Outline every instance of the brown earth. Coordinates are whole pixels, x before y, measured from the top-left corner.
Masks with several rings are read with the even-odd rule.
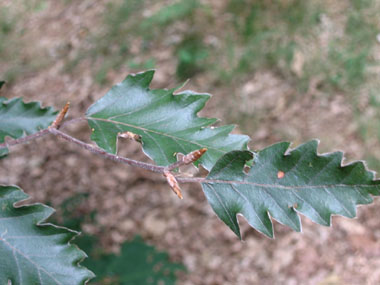
[[[0,184],[17,184],[32,196],[32,201],[49,201],[56,206],[74,193],[90,192],[88,209],[96,209],[99,226],[85,225],[86,232],[99,234],[104,245],[117,252],[119,244],[137,234],[160,249],[168,251],[173,260],[184,263],[189,272],[179,276],[179,284],[380,284],[380,238],[379,199],[370,206],[358,208],[358,218],[351,220],[340,217],[333,217],[333,228],[326,228],[315,224],[303,218],[303,231],[300,235],[275,222],[276,240],[270,240],[249,227],[244,219],[240,218],[244,241],[240,242],[234,235],[213,213],[198,185],[183,185],[185,199],[181,201],[170,190],[161,176],[102,159],[54,137],[46,137],[27,145],[14,147],[9,158],[0,161]],[[349,159],[359,159],[364,156],[363,142],[357,134],[357,125],[354,120],[351,106],[342,93],[331,97],[321,95],[311,87],[308,93],[299,96],[290,84],[271,72],[265,70],[252,76],[247,75],[242,85],[234,88],[226,86],[210,86],[207,76],[203,74],[193,79],[187,87],[197,91],[207,91],[215,95],[202,114],[222,118],[234,112],[232,119],[241,115],[255,113],[256,126],[248,130],[252,138],[251,148],[256,149],[284,139],[294,141],[295,145],[318,136],[322,141],[320,149],[324,151],[344,149]],[[31,53],[48,58],[47,64],[36,71],[24,74],[0,93],[5,97],[23,96],[27,101],[38,100],[59,109],[67,101],[71,101],[70,117],[80,116],[92,102],[103,95],[109,87],[101,87],[94,83],[90,60],[86,59],[71,73],[62,72],[65,63],[83,45],[86,31],[94,29],[104,8],[103,3],[86,0],[72,2],[66,5],[61,1],[50,2],[47,8],[38,13],[31,14],[23,24],[29,28],[22,41],[30,44]],[[175,87],[175,60],[171,56],[170,47],[163,45],[155,50],[157,71],[153,87]],[[122,155],[147,161],[136,143],[123,142]],[[68,132],[84,140],[88,140],[89,130],[85,124],[81,123],[69,128]],[[119,71],[110,72],[107,76],[112,83],[120,82],[130,70],[124,67]],[[233,99],[237,105],[227,105],[231,93],[236,94]],[[380,149],[378,141],[374,139],[369,146]],[[0,75],[8,67],[4,65],[0,67]],[[3,5],[11,5],[11,1],[5,1]]]

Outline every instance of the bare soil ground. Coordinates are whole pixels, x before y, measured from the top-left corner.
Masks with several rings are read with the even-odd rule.
[[[358,218],[351,220],[340,217],[333,217],[333,228],[324,228],[303,218],[303,233],[296,233],[275,222],[276,240],[270,240],[250,228],[244,220],[240,219],[244,239],[241,243],[233,234],[213,213],[198,185],[183,185],[185,199],[181,201],[171,192],[161,176],[104,160],[53,137],[46,137],[38,141],[14,148],[8,159],[0,161],[0,183],[18,184],[32,197],[32,201],[50,201],[54,206],[76,193],[90,192],[88,208],[97,210],[97,221],[100,226],[86,225],[85,230],[100,235],[103,244],[113,251],[117,251],[119,244],[137,234],[141,235],[146,241],[169,253],[173,260],[183,262],[188,269],[188,273],[179,275],[178,284],[343,284],[380,284],[380,237],[379,200],[369,206],[358,208]],[[227,86],[210,86],[206,75],[201,75],[190,82],[188,88],[198,91],[207,91],[215,95],[202,114],[222,118],[227,117],[231,112],[243,114],[255,110],[258,123],[250,131],[253,150],[284,139],[294,141],[295,145],[317,136],[322,140],[320,151],[344,149],[349,159],[359,159],[364,156],[363,143],[357,133],[357,126],[353,117],[351,106],[341,94],[332,97],[322,96],[313,90],[300,97],[291,85],[270,71],[264,70],[251,77],[247,76],[243,85],[233,89]],[[71,73],[62,72],[64,64],[84,42],[83,37],[86,30],[94,29],[103,10],[103,5],[85,0],[66,4],[62,1],[51,1],[46,9],[32,15],[26,21],[27,31],[23,40],[30,43],[31,47],[50,59],[48,64],[36,72],[25,74],[0,92],[7,97],[22,96],[28,100],[39,100],[58,109],[67,101],[71,101],[70,117],[80,116],[92,102],[103,95],[108,89],[95,84],[90,68],[89,59],[85,60]],[[175,61],[166,50],[156,49],[157,73],[153,87],[172,87],[175,83]],[[146,160],[138,145],[126,142],[121,153],[134,158]],[[85,123],[70,127],[69,132],[85,140],[89,138],[89,131]],[[120,82],[129,71],[126,67],[107,75],[112,83]],[[237,95],[233,99],[237,106],[227,104],[232,91]],[[370,146],[380,149],[378,141],[373,141]],[[0,74],[6,69],[3,65],[0,69]]]

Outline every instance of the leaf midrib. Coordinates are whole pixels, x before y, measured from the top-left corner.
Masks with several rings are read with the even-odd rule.
[[[341,184],[317,185],[292,186],[281,185],[277,184],[264,184],[247,181],[222,180],[212,179],[206,179],[201,182],[208,185],[209,187],[214,188],[212,185],[215,184],[227,184],[231,186],[231,188],[236,188],[232,186],[235,184],[242,185],[250,185],[254,187],[259,187],[269,189],[278,188],[282,189],[289,190],[300,199],[308,204],[320,218],[324,221],[323,217],[320,214],[317,209],[308,202],[303,198],[298,196],[299,193],[292,191],[298,189],[316,189],[321,188],[325,190],[330,188],[345,187],[354,187],[355,191],[361,196],[367,200],[368,198],[363,195],[356,187],[368,187],[379,188],[380,185],[356,184],[357,185]],[[345,205],[332,194],[332,195],[343,207],[347,214],[351,212],[346,209]],[[242,195],[238,187],[235,191]],[[218,197],[219,195],[216,190],[215,192]],[[260,221],[262,223],[261,218]]]
[[[148,129],[138,126],[122,122],[109,120],[109,119],[98,118],[90,117],[86,117],[86,119],[90,120],[101,121],[114,124],[118,124],[133,128],[138,129],[144,132],[149,132],[168,137],[174,140],[180,140],[184,142],[194,144],[200,147],[205,147],[205,145],[208,149],[208,150],[212,149],[213,151],[218,152],[222,154],[226,154],[227,152],[211,146],[205,144],[201,144],[197,142],[184,139],[185,138],[178,137],[165,133],[149,129]]]
[[[319,185],[289,186],[277,184],[265,184],[247,181],[228,180],[212,179],[207,179],[207,178],[203,180],[202,179],[201,183],[208,183],[229,184],[235,184],[250,185],[258,187],[269,188],[277,188],[289,190],[299,189],[303,189],[324,188],[345,187],[369,187],[380,188],[380,183],[379,185],[359,184],[335,184]]]
[[[34,265],[36,269],[41,270],[54,280],[56,283],[57,284],[62,284],[49,273],[44,267],[40,266],[31,259],[30,259],[28,255],[25,254],[16,247],[15,247],[4,239],[5,238],[0,237],[0,241],[4,242],[4,244],[8,246],[12,251],[12,252],[16,252],[22,256],[32,264]]]

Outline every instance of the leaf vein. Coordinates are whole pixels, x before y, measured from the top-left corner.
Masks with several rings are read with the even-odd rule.
[[[3,241],[8,247],[12,249],[12,253],[14,251],[21,255],[22,256],[37,268],[40,269],[50,277],[57,283],[55,284],[61,285],[61,283],[56,279],[47,271],[42,267],[37,264],[31,259],[30,259],[28,255],[23,253],[23,252],[19,250],[11,244],[9,243],[5,240],[1,238],[0,237],[0,241]],[[21,283],[22,285],[22,282]]]
[[[24,283],[22,281],[22,275],[20,267],[18,260],[18,259],[15,252],[16,250],[14,247],[12,250],[12,254],[15,260],[15,261],[17,268],[19,278],[20,284]],[[3,240],[4,242],[6,241],[4,240]]]
[[[267,191],[267,189],[263,189],[264,191],[271,199],[280,209],[285,215],[291,223],[295,228],[298,228],[298,225],[293,221],[289,215],[289,213],[287,213],[279,203],[273,196],[270,192],[271,191]]]
[[[157,140],[152,136],[148,133],[146,132],[143,132],[152,139],[157,146],[160,152],[166,161],[168,165],[169,163],[170,165],[170,163],[165,154],[160,144],[158,144]]]
[[[166,98],[164,97],[168,95],[168,93],[161,95],[158,100],[154,100],[150,101],[146,104],[137,109],[135,109],[132,111],[116,115],[112,116],[108,118],[110,120],[126,116],[129,116],[133,114],[143,110],[159,102],[164,99]],[[115,102],[116,104],[116,101],[119,99],[116,99]]]
[[[107,145],[109,149],[113,149],[112,148],[108,142],[106,138],[102,129],[101,127],[100,129],[98,122],[97,124],[96,120],[93,121],[95,125],[96,125],[100,132],[104,143],[106,144],[104,145]]]
[[[249,204],[250,204],[253,209],[256,216],[259,220],[263,227],[266,228],[266,227],[260,216],[258,215],[256,210],[252,204],[249,200],[248,198],[247,198],[234,187],[233,184],[230,184],[230,187],[235,191]]]
[[[209,186],[213,191],[219,202],[222,206],[229,219],[235,230],[235,232],[238,232],[239,230],[236,226],[231,215],[226,206],[223,202],[223,201],[220,197],[216,190],[213,186],[209,184]]]
[[[216,152],[222,153],[223,154],[227,153],[227,152],[209,145],[204,144],[204,145],[201,144],[195,141],[186,140],[186,139],[180,137],[176,137],[166,133],[158,132],[160,131],[146,129],[139,126],[137,126],[130,124],[122,122],[114,121],[106,119],[91,117],[87,117],[87,119],[88,119],[96,121],[102,121],[113,124],[118,124],[133,128],[138,129],[142,131],[147,134],[148,132],[157,134],[159,135],[168,137],[172,139],[177,139],[184,142],[194,144],[201,148],[206,146],[209,150],[211,149]]]

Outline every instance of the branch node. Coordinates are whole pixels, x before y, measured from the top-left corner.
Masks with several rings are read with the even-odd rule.
[[[175,194],[181,199],[183,199],[182,193],[178,182],[173,174],[169,171],[164,171],[163,175],[164,175],[165,179],[166,178],[169,185]]]
[[[55,120],[49,127],[50,128],[59,129],[65,116],[68,111],[70,104],[70,102],[67,102],[66,104],[61,111],[60,111]]]

